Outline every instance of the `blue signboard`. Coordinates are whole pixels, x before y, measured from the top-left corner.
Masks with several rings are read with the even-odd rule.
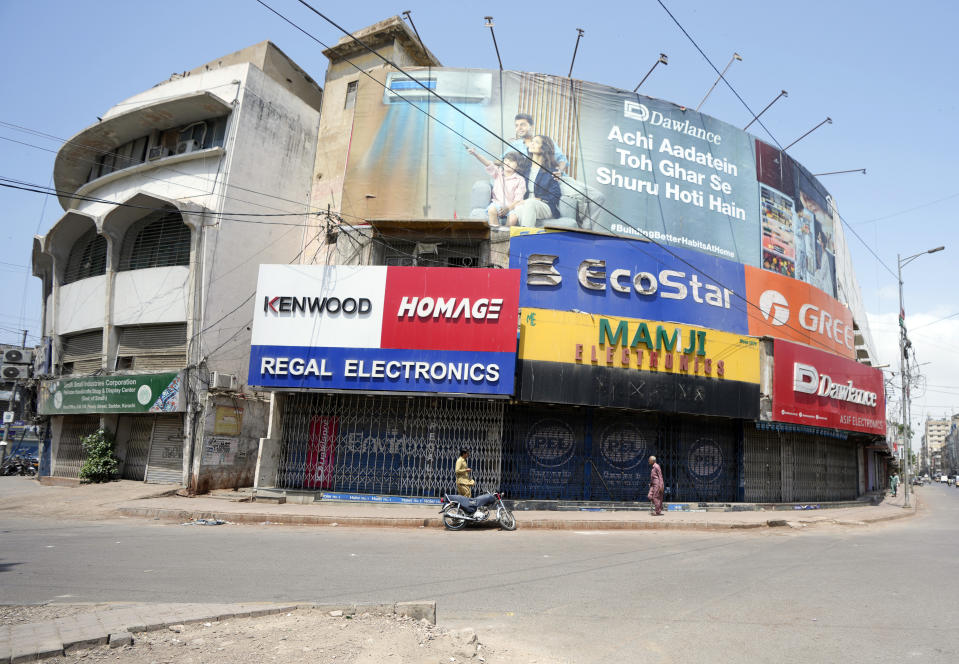
[[[660,246],[650,242],[565,232],[516,236],[510,242],[510,267],[521,269],[520,306],[682,323],[741,334],[748,333],[747,306],[742,297],[745,292],[745,273],[741,264],[687,249]]]

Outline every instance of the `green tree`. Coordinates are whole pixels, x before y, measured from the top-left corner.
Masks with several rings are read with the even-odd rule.
[[[103,429],[99,430],[81,439],[81,444],[86,456],[86,460],[80,470],[79,477],[85,483],[103,483],[117,478],[119,466],[119,461],[114,452],[115,440],[111,434]]]

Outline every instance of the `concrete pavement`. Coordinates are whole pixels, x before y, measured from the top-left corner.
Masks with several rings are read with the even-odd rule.
[[[438,505],[406,504],[355,501],[279,502],[253,499],[250,491],[220,491],[196,497],[177,496],[175,486],[122,481],[102,485],[46,486],[25,478],[3,478],[0,488],[0,511],[13,515],[70,517],[85,519],[110,519],[119,516],[183,522],[202,520],[217,520],[243,524],[382,527],[442,527]],[[915,515],[918,500],[912,499],[910,508],[903,508],[903,494],[901,490],[896,498],[887,495],[877,504],[870,500],[782,505],[687,503],[667,503],[663,516],[651,516],[645,503],[609,505],[558,503],[545,510],[543,504],[518,502],[515,511],[519,529],[612,530],[726,530],[777,527],[803,528],[823,524],[866,525]]]
[[[13,625],[0,625],[0,664],[12,664],[38,660],[105,645],[120,647],[133,644],[138,633],[167,629],[178,631],[178,625],[238,618],[251,618],[292,611],[309,610],[327,613],[337,611],[344,616],[360,613],[406,616],[436,624],[436,602],[402,602],[394,604],[334,604],[326,605],[293,603],[193,604],[179,604],[119,605],[103,609],[42,622]]]

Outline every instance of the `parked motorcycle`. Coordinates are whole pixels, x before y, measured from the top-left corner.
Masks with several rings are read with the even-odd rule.
[[[504,504],[502,500],[502,494],[487,492],[475,498],[470,498],[456,494],[445,493],[441,500],[442,509],[440,511],[444,525],[447,529],[455,531],[464,528],[467,523],[479,523],[494,520],[505,530],[512,531],[516,529],[516,521],[512,513]]]
[[[32,477],[37,475],[37,464],[32,458],[18,455],[14,455],[5,460],[2,466],[0,466],[0,475],[9,476],[19,475]]]

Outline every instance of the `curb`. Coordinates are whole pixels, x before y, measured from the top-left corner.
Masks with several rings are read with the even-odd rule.
[[[337,517],[317,515],[271,514],[213,511],[195,511],[164,508],[136,507],[120,506],[116,511],[125,516],[180,522],[204,519],[218,519],[234,523],[253,524],[360,527],[388,527],[403,528],[442,527],[442,520],[438,517],[418,518],[402,517],[398,518],[341,516]],[[519,528],[533,530],[648,530],[703,531],[744,530],[787,526],[787,520],[779,519],[751,522],[667,521],[639,521],[633,520],[605,521],[566,519],[533,519],[519,521]],[[913,516],[915,508],[906,512],[862,520],[865,525]],[[807,525],[835,522],[826,518],[813,521],[798,520]]]
[[[111,648],[134,645],[137,634],[166,629],[172,626],[219,621],[234,618],[252,618],[302,610],[312,610],[339,616],[351,616],[361,613],[406,617],[436,624],[436,601],[400,602],[392,604],[321,604],[317,603],[253,604],[225,605],[236,607],[223,612],[224,605],[189,605],[175,607],[160,605],[151,622],[123,626],[122,622],[110,621],[110,610],[39,623],[0,626],[0,664],[31,661],[75,653],[79,651],[107,645]]]

